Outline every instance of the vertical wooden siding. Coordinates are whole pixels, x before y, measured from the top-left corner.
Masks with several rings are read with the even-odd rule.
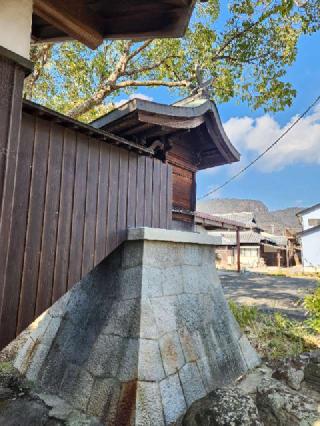
[[[171,228],[172,192],[171,167],[157,160],[136,154],[87,136],[74,130],[68,129],[25,112],[22,119],[21,137],[12,197],[13,201],[12,214],[2,226],[7,230],[7,238],[1,240],[1,252],[0,256],[2,292],[0,296],[0,348],[4,346],[69,289],[120,244],[124,241],[127,227],[146,226]]]

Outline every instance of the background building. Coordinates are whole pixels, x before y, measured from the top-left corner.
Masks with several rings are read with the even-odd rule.
[[[301,239],[302,249],[302,259],[304,268],[320,270],[320,203],[315,205],[301,211],[297,215],[301,222],[303,230],[299,235]]]

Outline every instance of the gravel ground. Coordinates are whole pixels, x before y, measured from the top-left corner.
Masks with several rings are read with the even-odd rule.
[[[225,271],[219,271],[221,282],[226,296],[241,304],[254,305],[263,310],[270,312],[280,312],[292,318],[301,319],[305,318],[305,313],[301,301],[305,295],[317,285],[317,281],[309,279],[272,276],[264,274],[259,274],[250,272],[240,273]]]

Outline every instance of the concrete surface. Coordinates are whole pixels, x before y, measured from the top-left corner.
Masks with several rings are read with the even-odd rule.
[[[240,330],[227,305],[214,264],[214,247],[197,243],[139,240],[127,241],[54,305],[30,328],[30,337],[18,354],[15,365],[22,374],[42,388],[44,392],[57,395],[73,407],[95,417],[108,426],[127,424],[142,426],[155,425],[159,426],[175,424],[193,402],[203,397],[215,388],[230,384],[261,361]]]
[[[239,274],[235,272],[223,271],[218,271],[223,289],[227,298],[231,298],[238,303],[257,306],[259,308],[268,312],[280,312],[287,315],[292,318],[301,319],[305,319],[305,312],[301,303],[304,296],[312,289],[316,287],[318,281],[301,278],[293,278],[278,276],[273,276],[251,272],[247,272]]]
[[[222,240],[220,236],[213,236],[206,234],[195,232],[184,231],[178,230],[170,230],[155,228],[142,227],[140,228],[129,228],[127,234],[127,239],[130,241],[141,240],[170,242],[177,243],[184,243],[193,244],[214,246],[215,245],[221,245]]]

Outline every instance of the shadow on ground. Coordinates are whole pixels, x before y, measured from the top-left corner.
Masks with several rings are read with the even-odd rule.
[[[281,312],[289,317],[301,320],[305,318],[305,312],[302,303],[303,297],[316,287],[318,281],[309,279],[273,276],[249,272],[239,274],[234,272],[223,271],[219,271],[219,274],[223,288],[227,298],[231,298],[238,303],[257,306],[260,309],[267,312]]]

